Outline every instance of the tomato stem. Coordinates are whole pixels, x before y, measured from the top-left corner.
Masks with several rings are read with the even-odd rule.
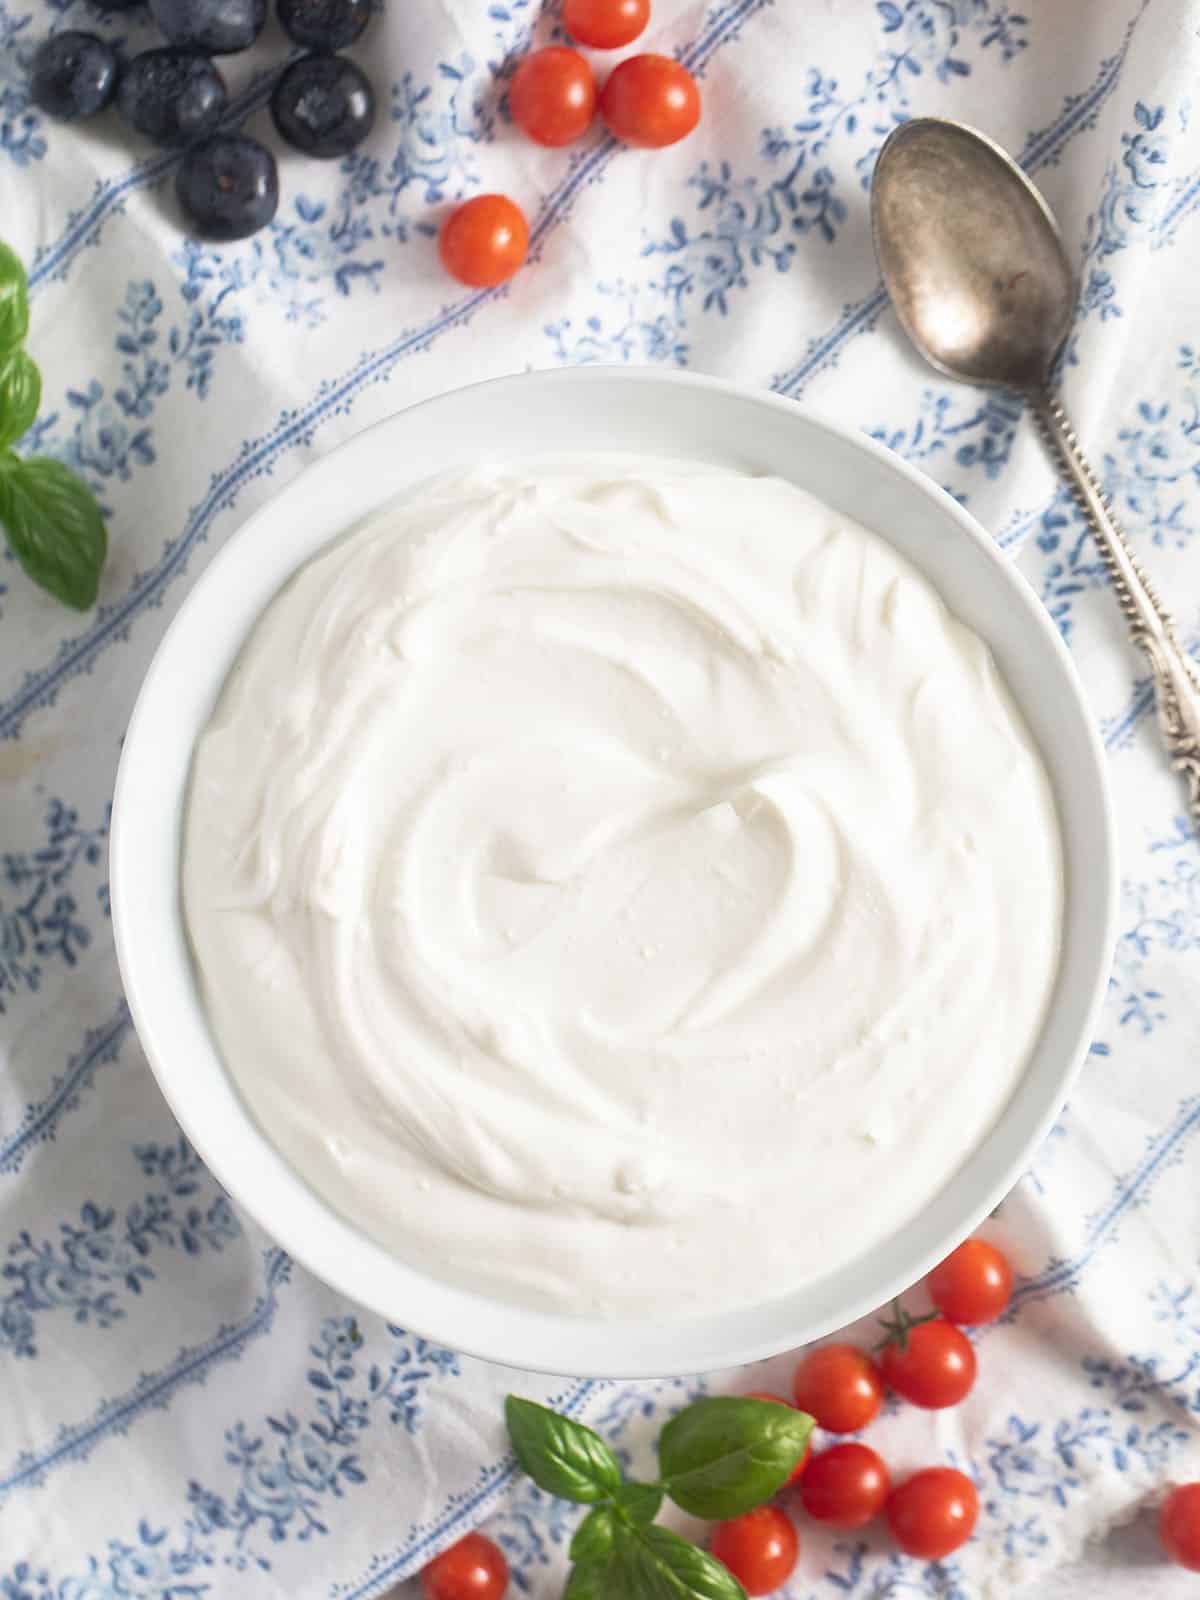
[[[880,1318],[880,1325],[884,1330],[884,1337],[873,1347],[875,1351],[880,1351],[893,1344],[897,1345],[901,1351],[906,1351],[909,1334],[913,1328],[940,1318],[941,1314],[936,1308],[923,1315],[915,1316],[906,1309],[898,1298],[892,1302],[892,1319]]]

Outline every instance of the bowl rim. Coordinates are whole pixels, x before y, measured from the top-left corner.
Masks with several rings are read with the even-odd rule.
[[[817,1339],[868,1314],[913,1284],[990,1213],[1016,1183],[1060,1112],[1087,1054],[1107,984],[1116,928],[1118,878],[1115,827],[1102,744],[1073,660],[1036,594],[971,514],[926,475],[875,440],[794,400],[732,380],[657,368],[596,365],[533,371],[482,380],[417,402],[372,424],[311,463],[236,528],[190,589],[155,649],[130,716],[116,778],[110,834],[111,908],[118,962],[134,1026],[158,1085],[190,1142],[231,1197],[300,1264],[334,1290],[433,1341],[489,1362],[570,1377],[646,1378],[741,1365]],[[805,1288],[746,1309],[738,1320],[721,1312],[662,1322],[612,1322],[536,1310],[443,1282],[389,1254],[323,1199],[277,1151],[243,1102],[210,1034],[190,963],[179,888],[179,821],[191,764],[190,753],[178,787],[165,789],[156,765],[172,698],[167,687],[185,638],[256,542],[337,468],[352,472],[355,455],[366,460],[388,433],[459,410],[470,398],[502,406],[538,385],[574,393],[613,384],[663,392],[665,406],[687,391],[789,418],[798,430],[856,450],[914,489],[982,554],[1057,668],[1080,770],[1070,781],[1072,808],[1091,805],[1088,885],[1081,890],[1066,869],[1072,846],[1055,766],[1044,741],[1037,741],[1056,791],[1064,860],[1064,932],[1072,895],[1091,900],[1069,1003],[1062,1001],[1064,955],[1038,1044],[1005,1110],[917,1220],[957,1189],[985,1150],[991,1155],[989,1176],[956,1211],[956,1225],[901,1249],[886,1274],[792,1326],[784,1307],[804,1298]],[[1053,1018],[1066,1009],[1064,1058],[1037,1095],[1027,1088]],[[163,836],[174,826],[174,885],[156,884],[139,848],[147,835]],[[266,562],[274,594],[314,553],[286,545]],[[264,603],[260,600],[234,643],[201,676],[215,685],[209,709]],[[189,753],[206,719],[184,719]],[[1016,1117],[1006,1157],[991,1152]],[[887,1242],[900,1244],[915,1227],[908,1222]],[[382,488],[374,505],[381,508],[396,492]],[[175,807],[173,826],[160,814],[163,804]],[[744,1327],[736,1334],[720,1329],[735,1319]],[[182,941],[188,971],[181,972],[177,953]],[[1012,692],[1026,718],[1029,703]],[[758,1309],[762,1329],[748,1327]]]

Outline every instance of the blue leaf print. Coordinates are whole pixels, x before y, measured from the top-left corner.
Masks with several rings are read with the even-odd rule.
[[[8,852],[0,857],[0,974],[0,1016],[19,992],[37,993],[48,965],[58,963],[73,968],[80,954],[91,943],[92,933],[79,902],[81,891],[73,881],[89,869],[103,868],[108,826],[108,809],[98,828],[83,828],[77,812],[59,799],[50,800],[44,816],[44,841],[29,852]]]

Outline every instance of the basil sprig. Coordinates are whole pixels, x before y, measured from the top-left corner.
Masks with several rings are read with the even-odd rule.
[[[540,1488],[593,1508],[577,1529],[570,1548],[572,1567],[563,1600],[702,1600],[746,1600],[744,1588],[721,1563],[699,1547],[653,1522],[666,1495],[687,1512],[713,1520],[733,1518],[766,1501],[785,1484],[807,1447],[813,1418],[777,1403],[737,1397],[705,1397],[686,1407],[664,1427],[658,1446],[661,1480],[653,1485],[625,1480],[617,1456],[592,1429],[535,1403],[510,1395],[506,1403],[506,1418],[516,1460]]]
[[[0,518],[13,553],[30,578],[66,604],[82,611],[94,605],[108,544],[102,511],[88,486],[62,462],[46,457],[19,458],[11,448],[34,423],[42,396],[40,370],[22,347],[29,321],[26,273],[16,255],[0,242]]]

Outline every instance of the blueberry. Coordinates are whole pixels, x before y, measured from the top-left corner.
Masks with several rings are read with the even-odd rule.
[[[180,205],[201,236],[221,242],[245,238],[269,223],[276,213],[279,195],[277,167],[272,153],[256,140],[243,135],[218,134],[191,148],[181,162],[175,180]]]
[[[33,58],[30,91],[33,102],[50,116],[67,121],[91,117],[111,102],[117,86],[118,62],[113,46],[97,36],[83,31],[69,30],[52,35],[39,46]]]
[[[323,158],[341,157],[360,144],[372,127],[375,114],[375,96],[369,81],[355,64],[343,57],[331,55],[311,55],[302,58],[283,72],[271,96],[271,115],[282,138],[307,155]]]
[[[360,37],[371,15],[371,0],[278,0],[277,8],[279,19],[285,31],[293,41],[309,50],[336,51],[347,47]]]
[[[221,73],[210,60],[191,51],[174,47],[149,50],[134,57],[123,72],[118,92],[118,106],[123,118],[134,130],[161,145],[186,145],[213,131],[227,103],[227,89]]]
[[[266,14],[266,0],[149,0],[151,12],[159,28],[170,43],[212,54],[230,54],[246,49],[254,42],[263,27]]]

